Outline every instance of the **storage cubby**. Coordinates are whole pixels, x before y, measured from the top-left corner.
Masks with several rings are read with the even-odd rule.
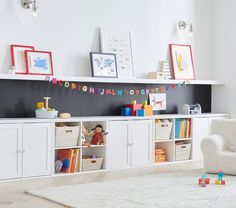
[[[80,141],[81,123],[79,122],[57,122],[55,125],[55,148],[57,149],[61,149],[71,147],[79,147],[80,145]]]
[[[105,169],[106,167],[106,147],[104,146],[92,147],[88,147],[84,146],[82,149],[82,157],[81,170],[84,171],[98,170]]]
[[[161,141],[166,140],[173,139],[173,132],[172,128],[173,130],[174,120],[172,119],[156,119],[155,122],[155,140],[157,141]]]
[[[174,136],[176,140],[187,139],[193,138],[192,137],[192,119],[190,118],[176,118],[174,124],[174,135],[176,136]]]
[[[191,158],[192,141],[190,140],[186,140],[188,141],[175,141],[175,161],[179,161],[190,160]]]
[[[107,131],[106,133],[107,125],[105,121],[86,121],[81,123],[82,126],[81,131],[82,131],[81,138],[81,145],[84,146],[89,146],[91,147],[95,146],[95,147],[99,145],[104,146],[106,145],[106,137]],[[96,126],[99,132],[96,132]],[[102,142],[99,141],[103,140],[102,141]]]
[[[55,152],[55,172],[56,174],[65,173],[73,173],[80,172],[81,160],[81,149],[79,148],[67,148],[65,149],[56,149]]]
[[[154,142],[155,145],[153,146],[155,147],[154,152],[155,163],[158,163],[162,161],[157,162],[156,157],[156,152],[158,148],[158,150],[163,149],[165,151],[166,159],[166,160],[162,162],[171,162],[175,161],[175,157],[174,152],[175,154],[175,148],[174,150],[175,145],[173,144],[175,144],[174,140],[170,140],[168,141],[162,141]]]

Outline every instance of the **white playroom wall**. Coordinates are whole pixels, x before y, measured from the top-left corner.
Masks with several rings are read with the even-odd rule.
[[[236,54],[236,28],[235,24],[236,14],[235,10],[236,6],[236,0],[226,0],[228,1],[220,0],[214,0],[214,28],[213,32],[214,36],[214,42],[213,55],[214,59],[213,66],[213,78],[224,81],[226,85],[219,87],[215,87],[213,91],[213,98],[212,107],[213,111],[222,112],[229,112],[232,118],[236,118],[236,98],[235,94],[236,84],[236,70],[235,66]]]
[[[48,50],[53,52],[53,58],[55,74],[62,75],[91,76],[90,68],[89,55],[89,51],[99,51],[99,27],[129,29],[133,30],[133,49],[136,77],[144,77],[147,72],[157,70],[159,60],[168,59],[168,43],[189,43],[193,45],[196,79],[212,79],[212,54],[211,50],[212,46],[212,0],[72,0],[68,1],[56,0],[37,0],[39,9],[37,18],[32,17],[31,11],[23,9],[20,5],[20,0],[1,0],[0,9],[0,26],[1,30],[0,47],[0,73],[6,73],[10,63],[9,48],[9,44],[18,44],[33,45],[40,50]],[[180,20],[184,20],[193,23],[194,31],[194,37],[181,37],[176,34],[175,25]]]

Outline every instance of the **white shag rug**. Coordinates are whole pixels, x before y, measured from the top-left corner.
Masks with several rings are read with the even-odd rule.
[[[152,175],[114,180],[102,182],[64,186],[58,187],[35,190],[28,191],[27,193],[73,208],[236,208],[236,176],[225,176],[226,181],[226,185],[217,185],[211,184],[204,188],[199,186],[197,183],[199,177],[201,177],[201,172],[173,172],[171,173],[167,173]],[[215,175],[210,175],[211,181],[212,183],[216,177]]]

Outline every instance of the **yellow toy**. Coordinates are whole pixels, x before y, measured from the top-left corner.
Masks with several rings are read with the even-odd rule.
[[[42,102],[37,102],[37,109],[41,109],[44,108],[44,103]]]

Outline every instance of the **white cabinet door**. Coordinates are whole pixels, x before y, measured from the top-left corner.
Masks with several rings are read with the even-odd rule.
[[[152,160],[152,121],[148,120],[140,120],[136,121],[132,121],[130,126],[131,134],[131,142],[132,146],[131,151],[131,156],[132,166],[141,166],[151,164]]]
[[[130,146],[129,135],[129,123],[126,121],[110,121],[109,124],[109,133],[108,135],[109,137],[107,141],[108,156],[107,159],[108,163],[107,164],[109,169],[118,169],[130,167],[130,151],[129,144]]]
[[[0,173],[0,179],[3,179],[18,178],[22,176],[22,146],[22,125],[18,124],[1,124],[0,127],[0,162],[1,166]]]
[[[211,119],[209,118],[193,118],[193,137],[192,155],[192,159],[195,160],[202,160],[202,154],[200,146],[201,142],[202,141],[204,137],[208,136],[210,133],[210,127]]]
[[[49,123],[38,123],[34,124],[24,124],[23,127],[23,177],[30,177],[35,176],[48,175],[50,174],[51,158],[51,145],[52,140],[51,135],[51,124]]]

